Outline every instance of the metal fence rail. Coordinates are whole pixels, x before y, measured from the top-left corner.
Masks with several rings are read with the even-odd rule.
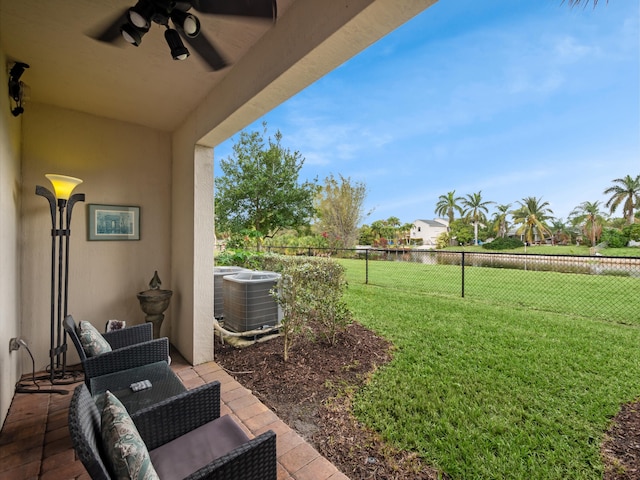
[[[328,256],[345,259],[349,282],[359,282],[389,288],[406,289],[431,295],[465,298],[474,301],[527,308],[533,310],[554,312],[640,326],[640,257],[585,256],[463,252],[429,250],[357,249],[335,250],[315,248],[270,247],[266,251],[291,255]]]

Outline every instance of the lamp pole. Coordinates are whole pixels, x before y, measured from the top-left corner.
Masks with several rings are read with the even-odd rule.
[[[85,195],[81,193],[71,194],[72,190],[83,181],[76,178],[53,174],[46,175],[53,185],[55,194],[43,186],[36,186],[36,194],[44,197],[48,200],[50,209],[52,242],[51,247],[51,294],[50,317],[50,380],[53,385],[58,375],[64,377],[66,373],[66,354],[67,348],[66,333],[63,329],[62,324],[63,319],[68,313],[68,279],[70,228],[73,207],[76,202],[85,200]]]

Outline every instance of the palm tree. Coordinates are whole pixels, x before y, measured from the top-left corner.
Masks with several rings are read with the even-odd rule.
[[[398,217],[392,216],[386,220],[386,224],[391,227],[396,228],[400,226],[401,224],[400,220]]]
[[[400,220],[396,217],[390,217],[386,220],[377,220],[373,222],[370,227],[374,235],[374,238],[380,242],[383,238],[385,244],[390,241],[392,241],[396,238],[396,234],[397,226],[400,225]]]
[[[569,0],[569,5],[573,7],[574,6],[580,6],[578,5],[583,4],[586,6],[589,2],[589,0]],[[597,6],[598,0],[592,0],[592,1],[594,8]],[[608,4],[608,0],[606,0],[607,2]]]
[[[400,235],[405,241],[406,245],[410,244],[411,235],[411,231],[413,228],[414,224],[412,223],[403,223],[399,228]]]
[[[578,206],[569,214],[572,223],[576,226],[580,226],[584,234],[590,238],[592,247],[594,247],[602,232],[602,228],[606,220],[602,212],[600,212],[600,202],[598,201],[593,202],[585,201]]]
[[[494,214],[494,220],[493,218],[494,225],[494,229],[497,233],[498,236],[503,238],[507,235],[509,225],[507,220],[507,216],[511,207],[511,204],[501,205],[496,206],[497,210]]]
[[[462,214],[474,224],[474,244],[478,246],[478,225],[487,221],[486,217],[486,213],[488,213],[488,205],[496,203],[492,201],[482,201],[481,191],[477,192],[479,193],[467,194],[466,198],[462,199],[463,210]]]
[[[610,194],[612,195],[606,203],[606,207],[610,207],[610,213],[613,214],[620,204],[624,202],[623,209],[623,215],[627,220],[627,224],[631,225],[635,222],[634,212],[634,208],[640,208],[640,174],[633,178],[627,174],[624,178],[618,178],[611,181],[615,184],[604,191],[604,194]]]
[[[436,205],[435,214],[441,217],[448,217],[449,225],[453,224],[455,211],[458,211],[458,213],[462,214],[462,210],[458,203],[464,198],[455,196],[455,190],[449,192],[445,195],[440,195],[440,196]]]
[[[567,226],[565,222],[562,218],[553,218],[551,223],[552,237],[552,244],[561,243],[567,244],[571,239],[572,233]]]
[[[535,197],[526,197],[519,201],[520,208],[511,212],[513,218],[514,224],[521,225],[517,231],[517,235],[524,235],[526,241],[531,244],[537,236],[543,241],[545,234],[551,235],[551,232],[545,221],[552,219],[552,210],[548,208],[549,203]]]

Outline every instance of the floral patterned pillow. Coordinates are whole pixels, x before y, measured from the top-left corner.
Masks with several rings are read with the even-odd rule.
[[[112,351],[111,346],[91,323],[87,321],[81,321],[79,324],[79,338],[86,355],[90,357]]]
[[[104,406],[102,411],[101,428],[102,439],[113,471],[118,479],[151,480],[160,480],[151,462],[147,448],[141,437],[134,423],[123,405],[110,391],[106,391]]]

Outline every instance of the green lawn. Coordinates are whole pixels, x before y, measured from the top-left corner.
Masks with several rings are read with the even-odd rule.
[[[591,255],[591,250],[589,246],[583,245],[578,246],[572,245],[563,246],[561,245],[533,245],[535,246],[521,247],[516,249],[504,250],[500,253],[521,253],[551,255]],[[604,256],[621,257],[640,257],[640,247],[624,247],[620,248],[607,248],[599,249],[598,253]],[[447,247],[441,251],[453,251],[458,252],[462,251],[469,252],[489,253],[493,251],[486,249],[481,246],[467,246],[463,247]]]
[[[427,462],[457,479],[507,478],[520,479],[594,479],[603,477],[599,446],[609,421],[622,404],[640,396],[640,323],[626,324],[613,320],[579,316],[572,306],[569,313],[553,313],[549,308],[505,303],[504,289],[486,287],[482,302],[441,294],[437,295],[421,292],[409,285],[392,288],[369,285],[354,280],[363,262],[345,261],[350,282],[346,298],[358,321],[391,340],[396,348],[393,361],[379,370],[366,388],[357,395],[354,406],[355,415],[397,447],[418,452]],[[395,268],[397,283],[405,276],[400,270],[412,264],[387,262],[385,269]],[[565,276],[564,283],[578,281],[584,275],[551,274]],[[516,298],[521,287],[514,283],[507,288]],[[561,294],[549,304],[562,306]],[[492,278],[489,284],[499,283],[500,278]],[[507,270],[497,270],[495,274],[509,274]],[[579,281],[574,288],[586,288]]]
[[[640,299],[637,294],[640,290],[640,277],[578,274],[493,268],[469,267],[465,269],[465,303],[487,303],[508,308],[521,307],[533,310],[580,316],[622,323],[630,323],[640,326]],[[369,261],[368,284],[397,290],[420,292],[434,296],[460,299],[462,292],[462,274],[460,265],[429,265],[409,262]],[[347,277],[350,285],[366,283],[365,260],[341,260],[347,268]]]

